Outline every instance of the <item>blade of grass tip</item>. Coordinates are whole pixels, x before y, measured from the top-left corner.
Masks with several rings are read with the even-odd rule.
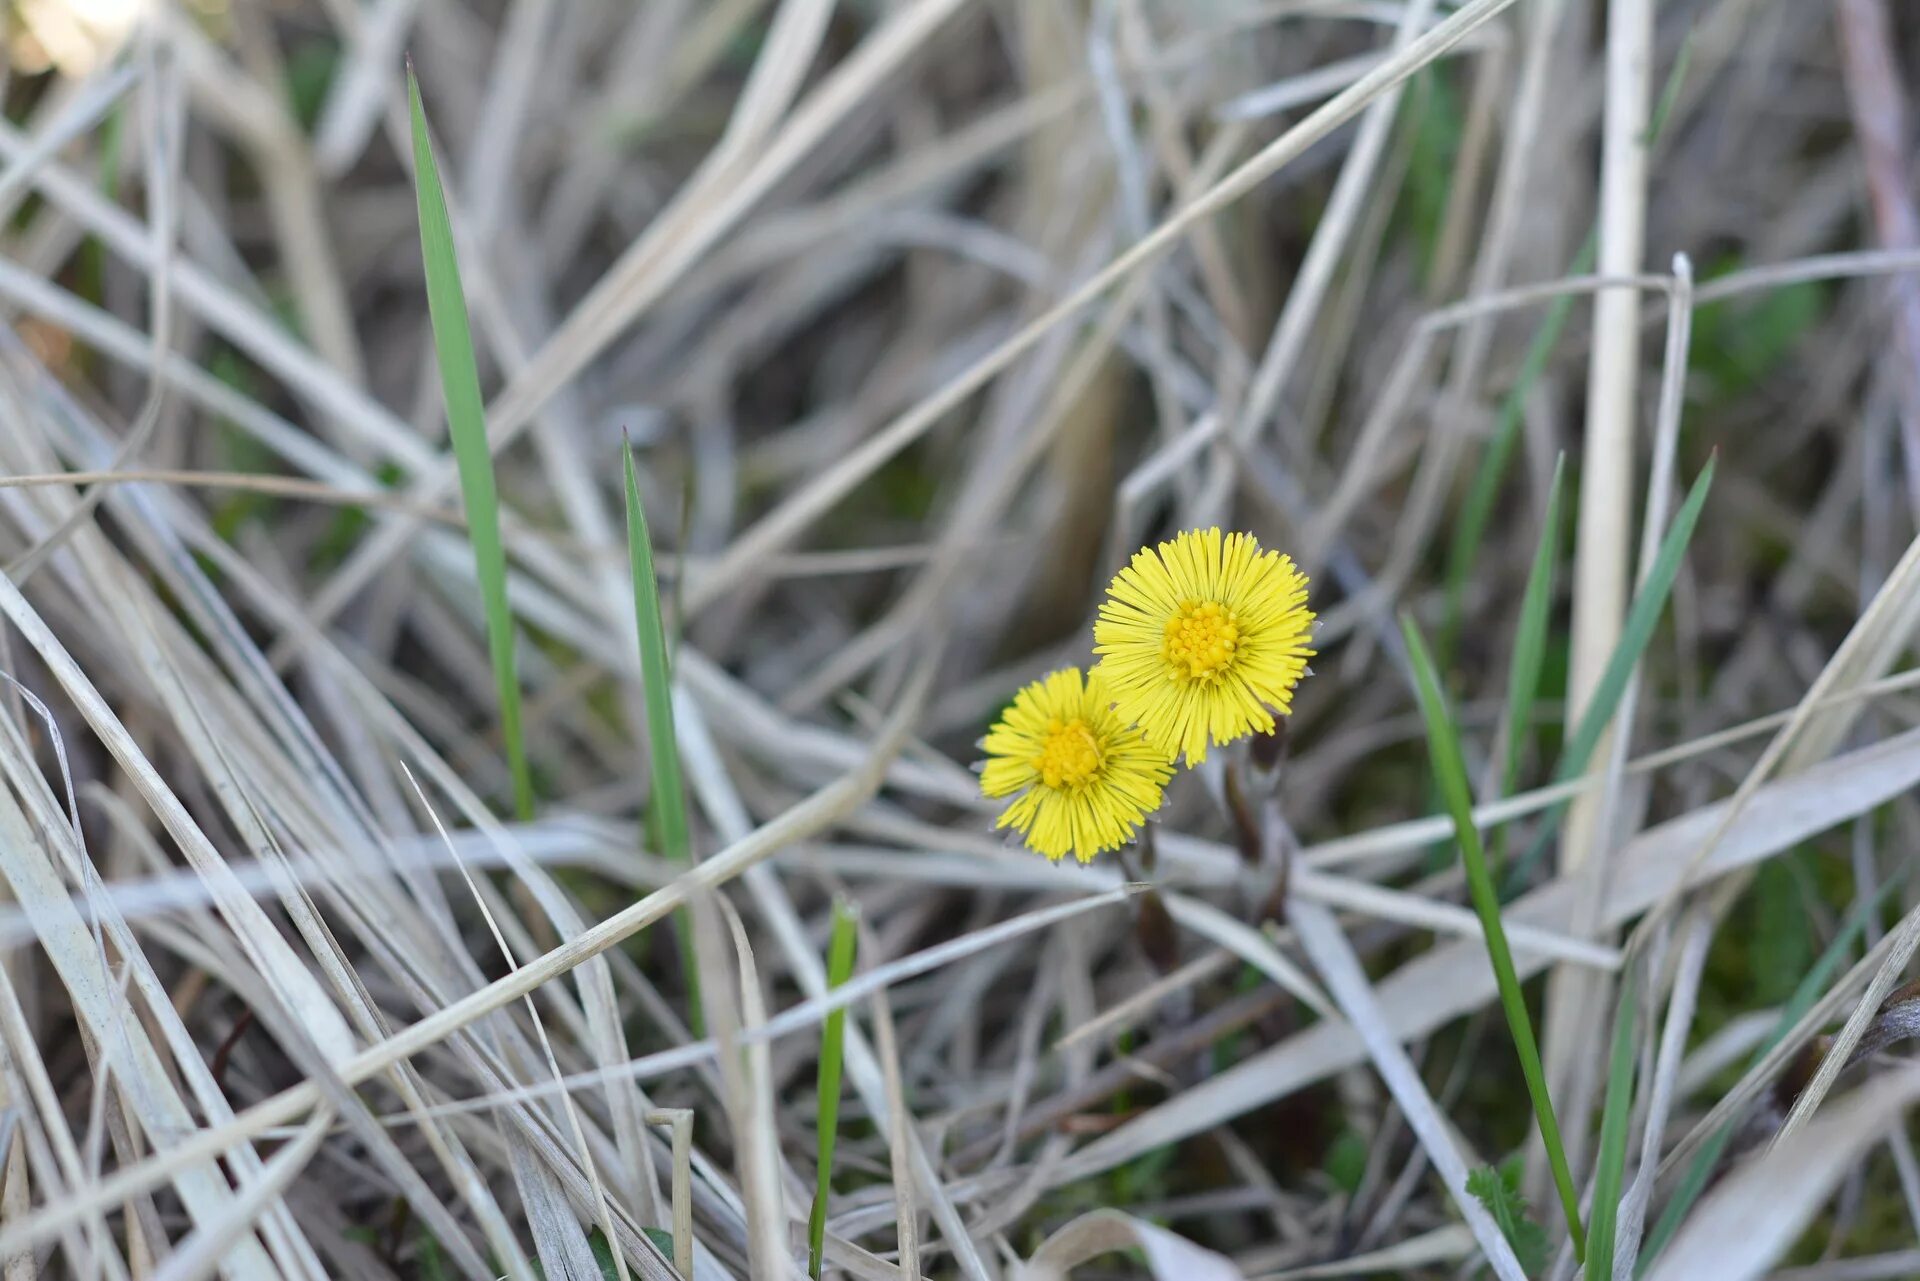
[[[1760,1063],[1830,985],[1874,912],[1879,910],[1906,880],[1906,867],[1892,874],[1878,892],[1857,904],[1783,1006],[1772,1030],[1750,1057],[1749,1068]],[[1677,1184],[1652,1232],[1648,1235],[1636,1265],[1636,1277],[1654,1261],[1684,1221],[1695,1200],[1700,1196],[1738,1126],[1737,1120],[1724,1126],[1704,1143]]]
[[[819,1281],[822,1267],[825,1226],[840,1103],[845,1017],[845,1007],[834,1009],[825,1020],[818,1070],[817,1161],[816,1189],[809,1217],[809,1275]],[[858,917],[857,909],[845,900],[835,898],[827,970],[827,989],[831,991],[843,985],[851,976],[855,957]]]
[[[1631,605],[1621,638],[1596,689],[1593,701],[1582,717],[1559,767],[1559,781],[1570,780],[1584,771],[1631,676],[1632,671],[1658,623],[1711,486],[1717,462],[1716,455],[1702,469],[1660,547],[1646,582]]]
[[[1545,512],[1544,524],[1522,598],[1507,689],[1506,751],[1498,782],[1500,797],[1511,795],[1516,784],[1538,694],[1553,603],[1553,582],[1559,554],[1564,468],[1564,454],[1556,462]],[[1492,874],[1499,879],[1505,864],[1510,829],[1504,824],[1494,832],[1490,861]]]
[[[408,82],[418,215],[430,317],[448,421],[481,592],[500,707],[501,728],[511,770],[516,814],[525,821],[533,816],[533,791],[521,728],[521,696],[515,668],[513,623],[507,600],[505,554],[499,525],[498,500],[475,356],[448,211],[418,85],[409,62]]]
[[[1614,1274],[1615,1231],[1629,1135],[1635,1064],[1633,1037],[1635,1022],[1635,993],[1632,969],[1623,977],[1613,1037],[1587,1237],[1586,1276],[1601,1281],[1610,1281]]]
[[[1554,782],[1568,782],[1582,775],[1664,611],[1673,584],[1710,489],[1718,457],[1711,457],[1696,479],[1662,542],[1646,580],[1632,602],[1619,639],[1590,703],[1563,750]],[[1532,844],[1509,872],[1509,887],[1521,879],[1541,854],[1557,829],[1557,817],[1566,807],[1564,800],[1547,811]]]
[[[639,491],[630,440],[623,444],[623,476],[630,570],[651,766],[651,785],[646,824],[661,853],[671,861],[691,863],[692,851],[685,790],[673,714],[671,662],[649,529]],[[675,913],[675,933],[688,988],[690,1021],[696,1034],[704,1034],[704,1014],[699,992],[699,969],[693,945],[691,916],[682,910]]]
[[[1458,737],[1428,648],[1411,616],[1400,619],[1425,724],[1433,773],[1451,815],[1474,908],[1480,919],[1503,1010],[1518,1056],[1576,1254],[1584,1260],[1586,1247],[1577,1197],[1519,979],[1500,915],[1499,902],[1472,815],[1471,795]]]
[[[1465,586],[1475,566],[1498,493],[1519,436],[1525,401],[1543,374],[1579,296],[1568,293],[1555,298],[1526,353],[1518,376],[1505,398],[1450,542],[1446,573],[1446,606],[1438,650],[1443,667],[1452,660],[1463,620]],[[1692,34],[1687,35],[1650,116],[1647,135],[1649,145],[1659,138],[1677,101],[1690,61]],[[1591,228],[1567,273],[1576,277],[1592,272],[1597,256],[1597,227]]]
[[[651,763],[652,799],[663,856],[679,861],[691,861],[691,848],[684,787],[673,716],[671,666],[648,524],[640,498],[630,445],[622,451],[630,566]]]
[[[1651,147],[1661,136],[1676,104],[1690,65],[1695,32],[1690,31],[1684,36],[1659,98],[1650,115],[1646,135],[1647,146]]]

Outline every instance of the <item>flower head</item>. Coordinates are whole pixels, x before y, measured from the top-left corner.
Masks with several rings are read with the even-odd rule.
[[[1274,729],[1273,711],[1289,712],[1292,692],[1314,651],[1307,645],[1314,616],[1306,607],[1306,579],[1287,556],[1261,549],[1253,536],[1211,528],[1184,532],[1154,550],[1142,549],[1113,580],[1094,627],[1095,653],[1102,656],[1094,673],[1105,678],[1121,715],[1171,758],[1183,752],[1189,765],[1205,760],[1209,744],[1225,744],[1253,732]]]
[[[982,743],[988,757],[982,773],[982,792],[991,798],[1018,794],[995,825],[1019,830],[1029,847],[1057,861],[1070,851],[1083,863],[1128,841],[1160,803],[1163,785],[1173,773],[1167,759],[1112,710],[1112,698],[1099,675],[1070,667],[1025,686]]]

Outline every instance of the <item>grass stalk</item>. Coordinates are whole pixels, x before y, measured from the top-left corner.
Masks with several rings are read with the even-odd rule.
[[[1635,1025],[1635,991],[1631,969],[1622,981],[1614,1027],[1587,1237],[1589,1245],[1586,1261],[1587,1276],[1610,1280],[1613,1276],[1616,1227],[1631,1119],[1635,1062],[1633,1036]]]
[[[1541,532],[1522,598],[1507,691],[1506,747],[1498,781],[1499,797],[1513,794],[1532,722],[1539,690],[1552,611],[1555,568],[1558,560],[1564,473],[1564,455],[1556,464]],[[1510,828],[1504,824],[1494,833],[1490,867],[1497,880],[1504,869]]]
[[[845,1007],[833,1009],[824,1022],[818,1072],[816,1187],[808,1223],[809,1275],[816,1281],[821,1275],[827,1206],[830,1193],[832,1163],[837,1137],[844,1043]],[[858,913],[845,899],[834,900],[827,968],[827,987],[830,992],[844,984],[852,974],[856,949]]]
[[[1472,799],[1458,734],[1425,641],[1412,618],[1404,615],[1401,621],[1426,729],[1433,773],[1451,815],[1473,903],[1482,925],[1504,1015],[1510,1030],[1576,1254],[1584,1260],[1586,1247],[1578,1200],[1518,974],[1500,916],[1499,899],[1472,814]]]
[[[683,863],[691,860],[691,844],[682,767],[678,752],[672,701],[671,662],[648,523],[640,497],[631,447],[623,448],[623,471],[629,559],[651,764],[652,821],[664,856]]]
[[[1660,546],[1650,571],[1629,609],[1618,640],[1589,703],[1563,749],[1554,782],[1566,782],[1582,776],[1607,727],[1660,618],[1711,487],[1717,460],[1711,458],[1697,477]],[[1542,853],[1557,828],[1557,819],[1568,803],[1562,802],[1549,809],[1530,847],[1508,874],[1509,886],[1521,879]]]
[[[433,151],[418,83],[409,64],[408,82],[418,215],[432,333],[487,628],[489,652],[495,676],[504,744],[509,761],[516,815],[524,821],[533,816],[534,796],[521,725],[521,694],[515,666],[515,632],[508,602],[506,560],[501,532],[497,491],[472,336],[444,190]]]
[[[651,783],[647,827],[664,857],[682,864],[693,860],[683,772],[673,714],[671,661],[649,528],[639,491],[631,444],[622,445],[623,477],[630,572],[643,688]],[[675,914],[675,931],[688,988],[691,1018],[696,1031],[704,1031],[699,989],[699,970],[693,947],[691,918],[684,911]]]

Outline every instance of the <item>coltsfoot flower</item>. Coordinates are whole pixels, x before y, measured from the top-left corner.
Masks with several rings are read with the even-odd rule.
[[[1161,801],[1162,789],[1172,772],[1168,759],[1113,710],[1111,694],[1099,675],[1069,667],[1025,686],[981,743],[988,757],[982,772],[982,792],[989,797],[1016,796],[995,825],[1019,830],[1030,848],[1057,862],[1071,851],[1082,864],[1129,841]]]
[[[1254,536],[1242,533],[1223,534],[1218,527],[1184,532],[1154,549],[1142,549],[1112,581],[1094,627],[1095,653],[1101,656],[1094,673],[1112,692],[1119,715],[1171,759],[1183,753],[1189,766],[1204,761],[1209,747],[1275,728],[1273,712],[1289,713],[1292,693],[1314,652],[1308,645],[1314,615],[1306,607],[1306,578],[1286,555],[1262,550]]]

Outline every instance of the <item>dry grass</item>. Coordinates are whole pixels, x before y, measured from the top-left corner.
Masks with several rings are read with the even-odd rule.
[[[1920,1022],[1909,966],[1920,939],[1920,671],[1908,666],[1920,610],[1920,235],[1911,179],[1920,22],[1888,0],[1463,0],[141,0],[8,6],[0,290],[0,1278],[798,1278],[806,1273],[822,1024],[848,1011],[824,1269],[850,1277],[1572,1277],[1578,1268],[1438,792],[1397,614],[1437,639],[1477,822],[1505,872],[1503,927],[1532,1008],[1581,1216],[1614,1229],[1615,1277],[1907,1277],[1919,1267],[1920,1171],[1904,1120],[1920,1088],[1896,1059]],[[1241,748],[1176,781],[1148,849],[1076,870],[1006,845],[969,769],[983,727],[1025,679],[1085,659],[1098,591],[1135,545],[1206,522],[1252,530],[1313,575],[1319,653],[1275,768]],[[428,321],[403,54],[419,71],[477,350],[514,629],[490,640]],[[672,652],[672,716],[645,697],[621,479],[630,438]],[[1712,457],[1715,481],[1652,643],[1610,696],[1606,674],[1681,498]],[[1563,456],[1573,513],[1542,643],[1518,635],[1550,483]],[[650,798],[649,727],[677,743],[694,863]],[[838,895],[858,904],[858,968],[834,985],[823,961]],[[503,740],[493,658],[516,662],[522,725]],[[1573,768],[1559,754],[1597,696],[1610,728]],[[1601,1141],[1608,1061],[1636,1064]],[[534,803],[519,814],[511,752],[523,732]]]

